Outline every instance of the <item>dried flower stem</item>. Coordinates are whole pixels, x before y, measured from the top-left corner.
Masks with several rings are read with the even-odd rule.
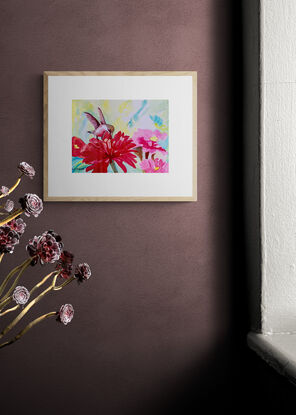
[[[12,213],[12,214],[8,216],[4,219],[1,221],[0,222],[0,226],[2,226],[9,222],[10,221],[16,218],[22,214],[24,210],[22,209],[17,209],[17,210]]]
[[[20,305],[17,305],[1,313],[1,312],[12,300],[12,296],[8,297],[3,304],[0,304],[0,317],[10,312],[14,311],[20,307]],[[30,298],[36,289],[37,289],[45,283],[56,271],[53,271],[47,275],[38,283],[31,289],[30,294]]]
[[[4,256],[4,254],[3,252],[0,256],[0,264]]]
[[[17,271],[23,267],[29,261],[30,261],[29,264],[32,260],[32,258],[28,258],[30,259],[27,259],[21,264],[10,271],[10,272],[6,277],[0,286],[0,295],[2,294],[5,289],[5,288],[9,281]]]
[[[56,316],[59,313],[57,312],[52,312],[48,313],[39,317],[31,322],[20,332],[12,339],[9,341],[5,342],[0,345],[0,348],[2,348],[13,343],[19,339],[25,334],[33,327],[44,320],[50,317]]]
[[[21,181],[22,173],[21,175],[17,180],[15,184],[10,188],[7,194],[2,194],[0,195],[0,199],[8,195],[14,191],[17,186],[18,186]]]
[[[69,284],[74,280],[76,279],[75,277],[71,277],[71,278],[67,280],[63,283],[61,285],[57,286],[54,287],[53,290],[56,291],[60,290]]]
[[[32,288],[30,292],[30,296],[32,295],[34,291],[44,284],[51,276],[57,272],[58,271],[54,271],[52,272],[47,275],[38,283]]]
[[[15,326],[24,316],[33,306],[43,298],[46,294],[54,289],[57,278],[59,274],[58,272],[54,277],[53,280],[52,284],[46,289],[42,292],[24,308],[12,322],[0,333],[0,338],[1,338]]]
[[[7,305],[8,303],[12,301],[12,296],[8,297],[2,305],[0,302],[0,317],[6,314],[11,311],[14,311],[20,307],[19,305],[13,307],[9,309],[2,313],[1,312]],[[43,278],[40,282],[33,287],[30,292],[30,296],[32,296],[33,292],[46,282],[56,271],[54,271],[49,274]],[[56,291],[60,290],[69,284],[77,278],[73,277],[72,277],[60,285],[58,286],[54,286],[52,291]]]
[[[15,306],[6,310],[1,313],[0,312],[0,317],[1,317],[9,313],[10,312],[17,310],[20,306],[18,305]]]
[[[19,280],[26,268],[30,265],[31,259],[32,258],[29,258],[29,262],[28,260],[20,270],[15,280],[9,289],[3,297],[2,296],[1,302],[7,299],[12,292],[16,286]],[[0,307],[1,309],[1,305],[0,303]]]
[[[3,308],[12,301],[12,296],[9,296],[9,297],[5,299],[5,300],[0,303],[0,310],[1,312]]]

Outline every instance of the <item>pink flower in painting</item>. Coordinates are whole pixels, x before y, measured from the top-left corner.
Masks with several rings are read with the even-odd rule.
[[[148,152],[154,155],[157,151],[158,152],[166,153],[166,150],[159,145],[158,142],[164,140],[168,137],[166,133],[162,133],[158,130],[154,130],[154,131],[147,129],[138,129],[134,134],[132,138],[135,143],[138,147],[142,147],[144,152]]]
[[[168,173],[168,163],[160,159],[156,158],[157,159],[147,159],[143,160],[140,164],[140,166],[145,173]]]

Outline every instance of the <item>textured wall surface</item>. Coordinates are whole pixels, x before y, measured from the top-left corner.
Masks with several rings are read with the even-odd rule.
[[[18,413],[25,402],[31,413],[54,414],[164,414],[181,404],[181,414],[191,413],[185,396],[191,393],[197,409],[202,402],[212,403],[213,390],[217,398],[219,387],[225,384],[228,370],[230,319],[230,214],[231,58],[231,31],[230,2],[216,0],[59,0],[12,0],[0,3],[0,92],[1,184],[11,184],[16,174],[15,166],[22,160],[30,162],[39,171],[33,182],[27,180],[16,196],[28,191],[42,194],[42,71],[48,70],[198,70],[198,203],[47,203],[40,219],[28,219],[27,231],[15,254],[4,259],[1,274],[26,256],[25,249],[26,239],[52,228],[62,235],[67,248],[75,253],[77,261],[85,260],[92,265],[93,275],[89,282],[79,287],[71,285],[65,290],[47,298],[34,309],[32,317],[55,309],[62,303],[71,301],[77,312],[71,325],[65,327],[52,320],[35,329],[20,342],[1,351],[1,413]],[[23,283],[29,287],[41,272],[36,266],[24,278]]]
[[[262,163],[261,167],[262,173],[262,223],[263,265],[262,308],[263,332],[296,332],[295,316],[296,308],[296,264],[295,260],[296,254],[295,232],[296,226],[295,214],[296,196],[296,188],[295,184],[296,176],[295,161],[296,147],[296,77],[295,62],[296,58],[295,49],[296,29],[294,24],[296,15],[296,3],[292,0],[278,1],[274,0],[270,1],[263,0],[261,4],[262,14],[261,18],[262,70],[262,132],[261,143]]]

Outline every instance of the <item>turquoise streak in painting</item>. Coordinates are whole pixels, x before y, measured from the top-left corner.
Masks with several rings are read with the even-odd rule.
[[[140,108],[132,117],[128,123],[128,126],[131,127],[136,123],[139,118],[141,113],[144,109],[147,104],[147,100],[144,100]]]

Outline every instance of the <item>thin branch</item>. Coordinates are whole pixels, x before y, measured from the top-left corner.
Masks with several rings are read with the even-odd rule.
[[[0,333],[0,338],[1,338],[15,326],[24,316],[33,306],[37,303],[49,292],[53,290],[55,286],[56,280],[59,274],[56,274],[53,279],[53,281],[51,285],[46,289],[42,292],[24,308],[12,322]]]
[[[16,272],[26,264],[29,260],[29,259],[26,259],[23,263],[11,270],[4,280],[0,286],[0,295],[2,294],[5,289],[5,288],[9,281]],[[30,258],[30,261],[33,259],[34,258]]]
[[[30,292],[30,295],[31,297],[34,292],[35,291],[47,281],[51,276],[57,272],[58,271],[54,271],[52,272],[47,275],[38,283],[32,288]]]
[[[23,273],[30,264],[31,262],[31,258],[29,258],[27,262],[21,269],[18,274],[13,283],[9,289],[6,293],[2,298],[1,301],[5,300],[13,291],[15,287],[16,287],[19,280]],[[1,308],[1,304],[0,306]]]
[[[12,301],[12,296],[10,296],[0,303],[0,310],[1,312],[3,308]]]
[[[17,186],[18,186],[21,181],[21,178],[22,174],[17,180],[15,184],[10,188],[7,194],[2,194],[0,195],[0,199],[6,196],[7,196],[14,191]]]
[[[2,348],[11,344],[15,342],[21,338],[24,335],[32,328],[44,320],[50,317],[52,317],[58,315],[58,312],[51,312],[49,313],[48,313],[39,317],[31,322],[20,332],[12,339],[9,341],[5,342],[0,345],[0,348]]]
[[[16,218],[22,214],[24,210],[22,209],[18,209],[15,211],[10,215],[1,221],[0,222],[0,226],[2,226],[9,222],[10,221]]]
[[[0,304],[0,317],[1,317],[8,313],[16,310],[21,307],[19,306],[21,305],[17,305],[13,307],[8,309],[5,311],[1,313],[1,312],[12,300],[12,296],[6,299],[6,301],[2,304]],[[38,283],[31,289],[30,294],[30,298],[34,292],[35,291],[47,281],[56,271],[53,271],[47,275]],[[57,287],[55,286],[53,290],[59,290],[68,284],[63,283],[63,284]],[[69,281],[68,283],[72,281],[68,280]]]
[[[53,290],[56,291],[60,290],[69,284],[74,280],[76,279],[75,277],[71,277],[71,278],[67,280],[63,283],[61,285],[57,286],[54,287]]]
[[[13,311],[17,310],[20,306],[18,305],[15,306],[6,310],[1,313],[0,312],[0,317],[1,317]]]

